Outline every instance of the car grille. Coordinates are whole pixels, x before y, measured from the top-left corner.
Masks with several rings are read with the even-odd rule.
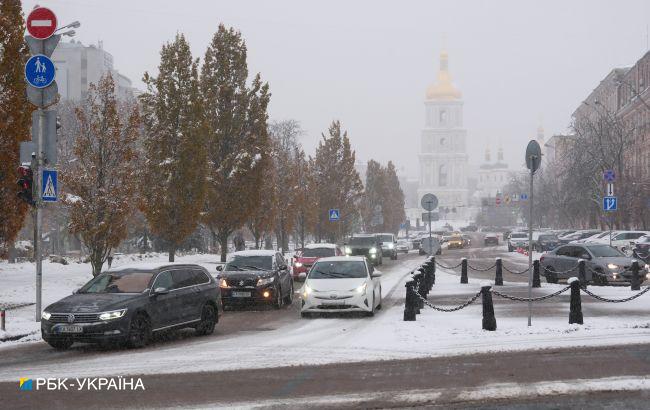
[[[340,309],[348,309],[353,307],[354,306],[346,305],[320,305],[316,307],[319,309],[329,310]]]
[[[257,283],[257,279],[227,279],[227,282],[229,286],[234,287],[256,287]]]
[[[50,317],[49,321],[55,323],[91,323],[99,321],[99,313],[53,313]],[[73,316],[73,321],[70,320],[71,316]]]
[[[369,250],[365,249],[352,249],[352,255],[355,256],[366,256],[369,252]]]

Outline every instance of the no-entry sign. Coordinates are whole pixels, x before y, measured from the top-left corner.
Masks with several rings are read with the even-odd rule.
[[[26,24],[29,34],[36,39],[44,40],[52,36],[56,30],[57,26],[57,19],[55,14],[50,9],[43,7],[39,7],[32,10],[28,16]]]

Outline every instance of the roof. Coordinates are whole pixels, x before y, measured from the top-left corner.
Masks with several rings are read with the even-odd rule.
[[[137,262],[134,263],[118,266],[111,267],[107,272],[113,272],[127,270],[155,270],[160,269],[165,267],[182,266],[193,266],[200,267],[201,265],[193,263],[173,262]]]
[[[377,235],[375,234],[355,234],[351,236],[352,238],[357,237],[374,237]]]
[[[334,249],[338,246],[336,244],[326,243],[312,243],[314,244],[310,244],[306,245],[304,249],[310,249],[325,248]]]
[[[233,253],[232,256],[274,256],[277,252],[274,250],[246,250],[244,251],[238,251]]]
[[[365,261],[366,259],[365,257],[361,256],[336,256],[332,257],[327,257],[321,258],[316,262],[328,262],[347,261]]]

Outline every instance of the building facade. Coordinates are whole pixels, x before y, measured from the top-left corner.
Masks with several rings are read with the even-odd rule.
[[[499,146],[496,159],[492,160],[489,148],[486,149],[484,163],[479,166],[476,195],[481,199],[490,198],[492,199],[502,192],[502,188],[510,181],[511,175],[508,165],[504,162],[503,153],[503,149]]]
[[[439,199],[439,208],[453,209],[457,211],[452,215],[459,219],[466,219],[468,211],[468,156],[466,150],[466,131],[463,127],[463,102],[461,93],[452,83],[448,67],[448,54],[443,51],[440,56],[440,67],[436,83],[428,87],[426,92],[425,109],[425,124],[421,134],[419,159],[420,171],[419,179],[418,200],[427,193],[434,193]]]

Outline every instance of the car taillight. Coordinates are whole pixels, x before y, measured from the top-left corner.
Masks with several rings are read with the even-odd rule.
[[[540,256],[540,260],[539,258],[540,263],[543,262],[544,258],[544,255]]]

